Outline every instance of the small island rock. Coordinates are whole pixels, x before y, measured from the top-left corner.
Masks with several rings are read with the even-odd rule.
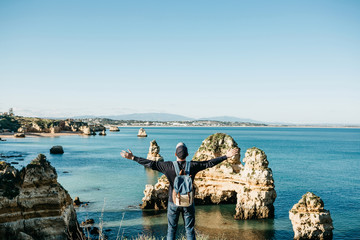
[[[147,137],[147,134],[145,130],[146,129],[140,128],[138,132],[138,135],[136,136],[141,137]]]
[[[324,204],[320,197],[316,196],[314,193],[308,192],[304,194],[297,204],[296,203],[289,212],[289,217],[292,223],[294,234],[294,239],[298,240],[313,239],[322,239],[320,240],[332,239],[333,234],[332,232],[333,228],[332,219],[329,211],[324,209]]]
[[[98,134],[101,136],[106,136],[106,131],[104,130]]]
[[[109,131],[120,131],[118,127],[116,126],[110,126]]]
[[[74,206],[80,206],[82,203],[79,198],[80,197],[75,197],[74,201],[73,202]]]
[[[16,138],[24,138],[25,136],[25,134],[23,133],[15,133],[14,136]]]
[[[64,152],[64,151],[62,146],[54,146],[50,149],[50,153],[53,154],[63,154]]]
[[[147,157],[147,159],[155,161],[164,161],[163,157],[159,154],[160,150],[160,148],[157,143],[156,140],[152,140],[150,143],[149,151]]]

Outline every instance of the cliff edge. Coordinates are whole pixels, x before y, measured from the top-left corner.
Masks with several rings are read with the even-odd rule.
[[[0,239],[6,239],[10,240],[21,239],[25,239],[29,240],[34,239],[38,240],[47,239],[81,239],[83,235],[78,225],[76,213],[73,206],[73,201],[68,193],[57,181],[57,174],[55,168],[51,166],[44,155],[40,154],[33,161],[20,171],[16,169],[9,164],[4,162],[0,162]]]

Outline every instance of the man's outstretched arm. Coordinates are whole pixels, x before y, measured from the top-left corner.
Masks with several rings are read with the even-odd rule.
[[[206,161],[197,162],[197,166],[196,167],[198,171],[204,170],[204,169],[212,167],[222,162],[228,158],[230,158],[240,153],[238,148],[232,148],[234,149],[230,149],[224,156],[216,158]]]
[[[148,168],[162,172],[163,172],[163,166],[159,163],[161,162],[149,160],[144,158],[134,156],[132,152],[128,149],[128,151],[122,150],[122,152],[120,153],[123,158],[129,159],[135,161],[140,164]]]

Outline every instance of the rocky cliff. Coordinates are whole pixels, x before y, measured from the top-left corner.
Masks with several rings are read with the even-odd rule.
[[[0,116],[0,130],[6,129],[10,131],[15,131],[21,133],[33,132],[42,133],[58,133],[64,131],[81,132],[85,134],[84,131],[96,132],[105,130],[104,126],[100,124],[91,124],[91,127],[88,123],[80,121],[76,121],[71,119],[61,120],[48,119],[28,117],[14,116]]]
[[[57,182],[57,174],[55,168],[52,167],[44,155],[40,154],[32,162],[20,171],[17,170],[9,164],[4,162],[0,162],[0,239],[25,239],[29,240],[34,239],[81,239],[82,233],[78,225],[76,213],[73,207],[73,203],[71,198],[67,191]]]
[[[257,148],[251,148],[246,151],[244,160],[245,166],[243,166],[240,160],[240,155],[226,160],[220,164],[212,168],[199,172],[196,176],[194,184],[195,188],[195,200],[196,204],[209,204],[236,203],[236,212],[234,216],[237,219],[253,219],[270,218],[274,217],[274,209],[273,205],[276,195],[272,171],[268,166],[268,162],[266,154],[261,150]],[[204,161],[209,160],[215,157],[223,156],[230,148],[238,148],[238,146],[231,136],[221,133],[217,133],[205,139],[193,157],[193,161]],[[142,206],[142,208],[153,209],[161,209],[166,208],[167,204],[168,190],[168,182],[165,176],[162,176],[154,186],[150,185],[146,185]]]
[[[305,193],[296,205],[289,211],[289,217],[292,223],[293,227],[294,235],[294,239],[300,240],[301,239],[332,239],[333,233],[332,234],[333,226],[331,217],[329,211],[324,209],[324,204],[321,198],[310,192]]]
[[[157,140],[152,140],[150,143],[149,151],[147,157],[147,159],[155,161],[164,161],[163,157],[159,154],[160,150],[160,148],[156,141]]]

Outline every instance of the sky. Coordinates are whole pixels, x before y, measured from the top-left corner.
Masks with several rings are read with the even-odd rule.
[[[260,0],[256,1],[213,1],[209,0],[185,1],[91,1],[87,0],[67,1],[0,0],[0,112],[4,112],[13,106],[15,114],[27,116],[66,117],[82,115],[111,115],[152,112],[171,113],[192,117],[231,116],[254,119],[259,121],[307,124],[329,123],[340,124],[360,124],[360,1],[355,0],[333,1],[277,1]]]

